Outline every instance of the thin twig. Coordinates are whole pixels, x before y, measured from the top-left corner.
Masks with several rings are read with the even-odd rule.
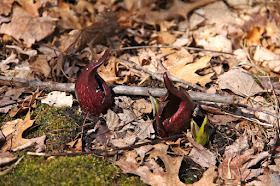
[[[0,172],[0,176],[4,175],[17,166],[19,163],[24,157],[23,155],[22,157],[18,159],[15,163],[5,170]]]
[[[133,46],[131,47],[127,47],[116,49],[113,50],[116,51],[127,50],[136,49],[151,48],[171,48],[176,49],[183,48],[188,50],[201,51],[210,52],[224,54],[235,55],[232,53],[220,51],[211,50],[199,48],[193,47],[182,47],[166,46]]]
[[[0,84],[5,85],[10,85],[12,84],[17,87],[25,87],[32,90],[36,90],[37,88],[42,89],[46,91],[55,91],[74,92],[75,90],[74,91],[75,84],[73,83],[67,83],[47,82],[43,82],[35,80],[32,80],[17,78],[8,77],[4,76],[0,76]],[[165,95],[166,93],[166,89],[164,88],[160,88],[138,87],[134,86],[114,85],[109,85],[109,86],[115,94],[129,95],[146,96],[150,96],[149,93],[150,92],[152,96],[157,97],[161,97]],[[239,102],[239,100],[238,96],[229,95],[213,94],[200,92],[188,91],[188,92],[193,100],[198,101],[206,101],[219,103],[230,104],[235,104]]]

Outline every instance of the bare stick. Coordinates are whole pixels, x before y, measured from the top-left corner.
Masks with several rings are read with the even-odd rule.
[[[174,49],[183,48],[188,50],[201,51],[216,53],[226,54],[233,55],[235,54],[227,52],[219,51],[211,50],[207,49],[192,47],[182,47],[166,46],[130,46],[132,47],[127,47],[116,49],[113,50],[116,51],[127,50],[136,49],[151,48],[172,48]]]
[[[74,87],[75,87],[74,83],[67,83],[47,82],[43,82],[35,80],[32,80],[17,78],[8,77],[4,76],[0,76],[0,84],[5,85],[20,87],[25,87],[32,90],[41,89],[43,89],[47,91],[55,91],[74,92]],[[155,97],[162,97],[165,93],[166,95],[166,89],[164,88],[160,88],[138,87],[134,86],[114,85],[110,85],[108,86],[112,89],[115,94],[130,95],[147,96],[151,95]],[[228,95],[212,94],[199,92],[189,91],[188,92],[193,100],[200,101],[207,101],[219,103],[231,104],[235,104],[239,101],[237,96]]]

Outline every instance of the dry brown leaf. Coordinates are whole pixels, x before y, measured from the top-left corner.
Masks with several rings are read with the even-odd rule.
[[[3,113],[7,113],[11,108],[16,106],[16,103],[20,100],[19,98],[22,94],[24,92],[25,88],[8,88],[6,91],[4,96],[3,99],[0,99],[0,112]]]
[[[144,67],[154,72],[157,72],[159,68],[158,67],[158,63],[157,59],[159,58],[155,52],[153,50],[149,49],[142,49],[138,51],[138,56],[129,56],[129,61],[131,61]]]
[[[262,175],[258,176],[256,180],[252,180],[254,181],[248,183],[248,184],[245,185],[248,186],[275,186],[279,184],[280,183],[279,172],[280,171],[276,172],[275,172],[269,168],[265,168],[265,169]]]
[[[66,92],[54,91],[53,91],[49,93],[47,97],[41,100],[42,103],[45,103],[51,106],[56,107],[60,107],[67,106],[72,107],[73,101],[73,97],[71,93],[68,97],[66,94]]]
[[[260,40],[262,37],[262,35],[265,29],[263,28],[265,27],[260,27],[253,25],[250,30],[251,31],[247,34],[246,38],[248,47],[249,46],[250,46],[254,44],[260,44]]]
[[[213,80],[209,79],[214,75],[214,73],[210,73],[206,75],[202,76],[199,75],[195,73],[198,70],[207,67],[211,58],[212,57],[206,56],[204,56],[197,60],[193,63],[187,64],[189,62],[184,59],[180,60],[177,65],[175,65],[172,69],[168,70],[171,74],[173,76],[195,84],[198,83],[202,85],[203,86],[205,86],[205,84],[210,82]]]
[[[139,112],[139,114],[150,113],[151,113],[153,109],[152,106],[151,102],[149,102],[145,99],[143,98],[141,99],[137,99],[133,104],[134,113],[135,112]]]
[[[30,48],[36,41],[39,41],[52,34],[56,26],[56,19],[48,17],[33,18],[33,17],[28,14],[25,10],[17,6],[13,9],[13,13],[11,22],[7,24],[2,24],[0,29],[0,33],[9,35],[13,37],[18,40],[23,40],[25,45]]]
[[[1,0],[0,3],[0,15],[4,15],[6,16],[10,14],[11,13],[12,5],[15,0]]]
[[[186,3],[180,0],[174,0],[173,3],[169,9],[165,10],[156,11],[152,11],[151,12],[150,7],[143,7],[139,12],[137,20],[142,21],[148,24],[153,25],[159,24],[164,20],[168,20],[173,18],[182,17],[187,21],[187,17],[188,13],[197,8],[218,0],[203,0],[195,1],[188,3]]]
[[[49,15],[54,18],[59,18],[57,24],[63,28],[66,29],[82,29],[81,22],[80,24],[79,19],[71,9],[70,4],[62,1],[62,2],[59,3],[59,6],[55,6],[49,9],[50,10],[50,14]]]
[[[9,150],[15,151],[34,146],[37,148],[36,152],[40,152],[45,150],[45,145],[44,143],[46,136],[44,135],[40,137],[29,139],[23,138],[23,135],[22,137],[24,131],[32,126],[35,120],[31,120],[30,117],[30,112],[28,112],[24,120],[20,119],[16,120],[18,122],[14,123],[14,121],[12,127],[7,124],[7,123],[3,126],[2,131],[6,137],[6,144],[2,147],[0,151],[3,152],[7,152],[5,151]],[[6,129],[7,126],[9,130]]]
[[[10,163],[16,160],[17,159],[17,155],[15,155],[9,152],[0,152],[0,166],[2,166]]]
[[[106,66],[103,64],[99,67],[97,71],[99,75],[103,78],[105,82],[111,84],[115,84],[116,81],[120,80],[120,78],[116,76],[117,72],[116,66],[116,62],[117,58],[116,57],[112,57],[108,60],[108,64]]]
[[[167,153],[168,145],[162,144],[156,144],[158,145],[154,145],[154,150],[148,153],[154,157],[159,158],[163,161],[163,162],[165,166],[166,171],[165,171],[160,167],[155,164],[155,161],[152,165],[148,163],[144,165],[140,165],[136,160],[137,154],[135,150],[127,152],[124,153],[126,154],[115,163],[120,166],[123,171],[127,173],[132,173],[137,175],[140,176],[141,180],[147,184],[154,185],[185,185],[184,183],[180,181],[178,174],[180,169],[183,156],[174,156],[167,155]]]
[[[191,159],[202,167],[207,168],[212,166],[216,164],[216,158],[215,154],[210,151],[202,146],[202,145],[195,142],[194,140],[190,139],[189,140],[193,147],[189,155],[188,155]]]
[[[280,73],[280,59],[279,55],[278,55],[263,47],[257,47],[257,48],[254,55],[253,59],[259,62],[262,62],[262,66],[267,68],[271,70],[273,72]]]
[[[250,168],[255,165],[260,161],[270,156],[271,155],[267,152],[263,152],[255,155],[240,155],[228,157],[224,158],[224,159],[218,170],[219,171],[219,175],[222,179],[229,180],[238,180],[245,181],[258,176],[265,170],[261,168]]]
[[[226,37],[222,35],[217,35],[213,37],[208,37],[205,39],[197,39],[197,45],[203,46],[204,49],[217,51],[226,52],[232,53],[232,42]]]
[[[40,1],[28,0],[16,0],[26,12],[28,12],[30,15],[31,16],[35,18],[39,16],[39,12],[38,10],[41,6],[41,1],[39,0]]]
[[[38,88],[34,93],[30,96],[25,97],[25,98],[22,103],[23,104],[18,105],[17,108],[15,107],[11,110],[9,112],[10,117],[13,117],[19,114],[25,113],[31,108],[35,108],[37,103],[37,98],[41,95],[41,91],[40,93]]]
[[[226,4],[222,1],[217,1],[219,2],[212,3],[196,11],[200,13],[201,17],[202,16],[211,24],[215,23],[217,27],[218,26],[221,26],[225,24],[228,24],[235,23],[234,15],[233,14]]]
[[[114,131],[117,126],[118,128],[119,124],[120,124],[118,115],[110,109],[109,108],[105,117],[106,121],[106,123],[108,127],[111,131]]]
[[[76,39],[70,39],[74,41],[70,46],[67,46],[63,51],[68,51],[68,54],[72,54],[76,52],[80,52],[82,50],[88,45],[92,46],[94,45],[107,43],[108,38],[113,36],[118,28],[119,27],[119,23],[117,21],[117,15],[112,10],[108,9],[104,9],[104,11],[100,13],[97,22],[93,23],[92,25],[88,26],[81,30],[78,34],[73,36]]]
[[[73,152],[81,152],[83,151],[82,144],[82,139],[80,138],[78,139],[77,139],[66,144],[65,145],[70,147],[69,151],[70,150]]]
[[[49,78],[47,77],[49,76],[51,72],[51,68],[48,62],[47,57],[49,56],[43,55],[38,55],[36,60],[35,62],[31,64],[31,68],[33,72],[36,72],[34,73],[41,75],[39,74],[43,74],[45,78]]]
[[[157,39],[160,44],[167,45],[171,45],[175,42],[176,38],[176,36],[171,34],[170,32],[160,32],[156,35],[158,35],[158,38]]]
[[[210,166],[203,174],[202,178],[197,182],[192,184],[194,186],[215,186],[218,185],[214,183],[215,179],[217,178],[218,174],[216,170],[216,166]]]
[[[235,94],[243,96],[252,96],[261,92],[263,92],[263,89],[259,86],[251,75],[238,68],[237,69],[233,69],[219,76],[218,84],[219,84],[220,89],[228,89],[235,93]]]
[[[241,154],[242,151],[249,148],[248,140],[248,136],[247,135],[243,135],[235,141],[232,145],[226,147],[225,150],[225,157],[233,157],[238,154]]]

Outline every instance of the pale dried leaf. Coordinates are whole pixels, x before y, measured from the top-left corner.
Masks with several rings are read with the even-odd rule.
[[[182,79],[188,82],[194,83],[194,84],[198,83],[202,85],[203,86],[205,86],[205,84],[210,82],[213,80],[209,79],[214,75],[214,73],[210,73],[203,76],[198,75],[196,72],[198,70],[206,67],[210,64],[209,62],[211,58],[212,57],[205,56],[197,60],[193,63],[189,63],[188,65],[188,61],[185,60],[187,59],[183,59],[179,61],[178,61],[177,65],[176,65],[171,69],[169,71],[172,76]]]
[[[2,166],[10,163],[16,160],[17,159],[17,155],[15,155],[9,152],[0,152],[0,166]]]
[[[25,79],[29,79],[32,72],[30,68],[30,66],[29,62],[25,61],[20,64],[14,67],[16,68],[9,70],[4,70],[3,72],[5,76],[12,77],[20,78]]]
[[[45,103],[51,106],[58,107],[67,106],[72,107],[73,101],[73,96],[71,95],[67,96],[65,92],[55,91],[53,91],[48,94],[47,98],[42,99],[41,102],[44,103]]]
[[[29,139],[23,138],[22,135],[24,131],[32,126],[35,120],[31,120],[30,117],[30,112],[28,112],[24,120],[19,119],[16,123],[13,124],[14,126],[12,130],[10,125],[6,126],[10,129],[6,131],[5,126],[2,130],[6,137],[6,141],[5,145],[1,148],[1,152],[6,152],[6,151],[11,149],[13,151],[21,150],[25,148],[35,146],[36,150],[36,152],[40,152],[45,150],[45,146],[44,142],[46,137],[46,135],[44,135],[40,137]]]
[[[239,154],[244,150],[249,148],[248,140],[248,136],[247,135],[243,135],[235,141],[232,145],[226,147],[225,152],[225,157],[233,157],[238,154]]]
[[[235,94],[243,96],[252,96],[263,91],[261,87],[256,83],[253,77],[249,74],[238,68],[239,69],[233,69],[221,75],[220,76],[218,82],[220,89],[228,89],[235,93]]]
[[[217,167],[215,166],[210,166],[203,174],[202,178],[197,182],[192,184],[194,186],[206,186],[204,185],[211,186],[215,186],[218,185],[214,183],[215,179],[217,178],[218,174],[216,170]]]
[[[116,147],[122,148],[123,147],[127,147],[134,144],[136,141],[137,136],[135,135],[127,135],[123,138],[114,138],[109,141]]]
[[[218,35],[213,37],[209,37],[206,39],[201,39],[197,41],[197,44],[203,46],[204,49],[218,51],[224,52],[228,52],[231,53],[232,51],[232,42],[224,36],[222,35]]]
[[[4,15],[6,16],[10,14],[11,13],[12,5],[15,0],[1,0],[0,3],[0,15]]]
[[[52,34],[56,26],[56,19],[48,17],[33,18],[33,17],[29,15],[26,11],[21,8],[17,6],[13,9],[13,14],[11,22],[7,24],[2,24],[0,29],[0,33],[9,35],[13,37],[18,40],[22,39],[27,47],[31,47],[36,41],[39,41]]]
[[[219,2],[212,3],[202,8],[203,12],[202,14],[210,24],[216,23],[215,24],[218,26],[222,26],[220,25],[235,23],[234,17],[233,14],[226,4],[222,1],[217,1]]]
[[[151,145],[144,145],[146,146],[142,146],[140,147],[135,149],[136,152],[139,156],[142,162],[143,162],[144,159],[147,152],[149,152],[152,148],[153,150],[153,146]]]
[[[117,114],[110,109],[108,109],[106,116],[106,123],[109,129],[113,131],[114,131],[116,127],[118,127],[120,123],[119,122],[119,118]]]
[[[165,172],[161,167],[160,167],[156,165],[154,161],[151,162],[146,165],[140,165],[136,160],[137,155],[135,151],[133,150],[134,151],[125,152],[125,154],[122,158],[115,163],[120,166],[123,171],[127,173],[132,173],[137,175],[140,176],[141,180],[147,184],[154,185],[186,185],[182,182],[181,182],[178,175],[181,164],[183,157],[183,156],[172,157],[172,156],[166,154],[166,150],[168,149],[168,146],[164,144],[158,144],[153,146],[155,149],[148,153],[154,157],[159,157],[164,163],[166,170]]]
[[[189,156],[191,159],[202,167],[207,168],[216,164],[216,156],[212,152],[205,148],[200,144],[199,144],[192,140],[193,141],[190,141],[193,146],[193,147],[189,155]]]
[[[261,168],[253,169],[249,169],[250,162],[253,160],[252,166],[253,165],[257,163],[264,158],[267,157],[267,153],[265,153],[264,156],[252,155],[236,155],[238,156],[224,158],[223,162],[220,165],[218,170],[219,172],[219,176],[223,179],[227,180],[227,179],[231,180],[234,179],[238,180],[245,181],[258,176],[265,170]]]
[[[262,62],[262,66],[267,67],[272,71],[278,73],[280,72],[280,56],[263,47],[257,47],[253,58],[257,61]]]

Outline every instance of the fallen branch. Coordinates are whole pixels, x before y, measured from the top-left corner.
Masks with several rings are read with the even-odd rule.
[[[74,87],[75,87],[74,83],[67,83],[49,82],[45,82],[34,80],[25,79],[9,77],[4,76],[0,76],[0,84],[5,85],[19,87],[25,87],[31,90],[42,89],[49,91],[55,91],[74,92]],[[134,86],[114,85],[108,85],[113,91],[116,94],[128,95],[147,96],[151,95],[155,97],[162,97],[166,92],[166,88],[158,88],[138,87]],[[218,103],[235,104],[239,102],[238,96],[228,95],[213,94],[200,92],[188,91],[192,99],[196,101],[208,101]]]

